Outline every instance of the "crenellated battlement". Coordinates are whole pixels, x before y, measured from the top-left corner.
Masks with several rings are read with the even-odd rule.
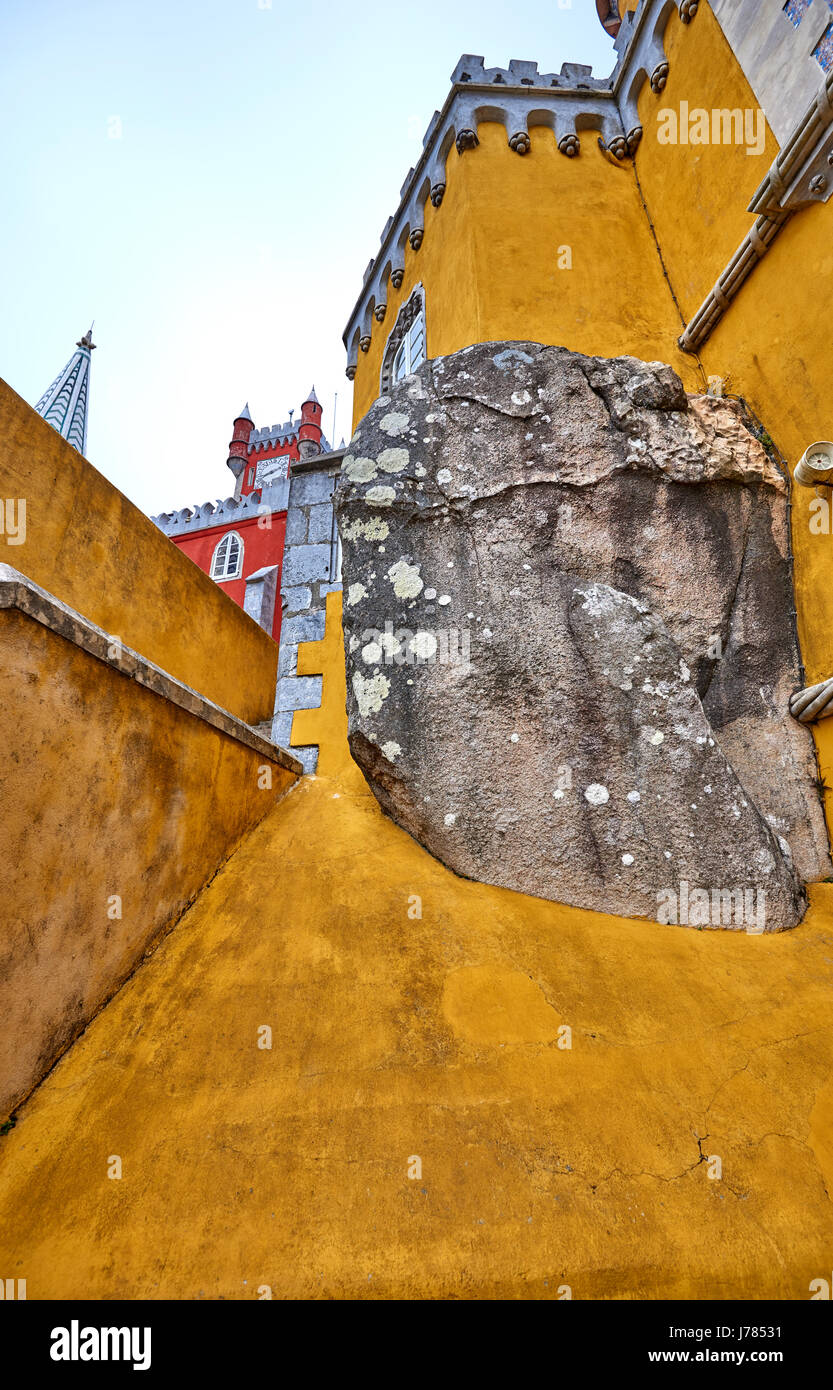
[[[604,90],[610,86],[610,78],[593,78],[591,66],[575,63],[563,63],[559,73],[538,73],[538,62],[512,59],[506,69],[495,67],[485,69],[483,56],[464,54],[460,59],[451,77],[452,84],[527,86],[539,88],[584,88]]]
[[[530,129],[548,127],[562,156],[573,159],[581,154],[583,134],[591,133],[618,162],[633,157],[643,134],[636,105],[646,81],[657,94],[664,89],[669,69],[662,36],[673,11],[683,23],[690,23],[697,11],[695,0],[642,0],[637,10],[625,12],[614,45],[619,60],[609,78],[594,78],[591,66],[564,62],[559,73],[540,73],[536,62],[512,59],[507,68],[485,67],[482,55],[463,54],[451,75],[452,88],[441,111],[435,111],[424,135],[421,159],[408,172],[401,189],[399,206],[383,228],[379,250],[364,272],[362,289],[342,338],[348,352],[347,377],[354,379],[360,354],[369,351],[375,323],[385,322],[389,282],[398,290],[404,277],[406,247],[418,253],[425,235],[425,207],[441,208],[446,189],[446,163],[454,147],[461,158],[479,145],[478,127],[485,122],[503,124],[509,149],[523,158],[531,153]]]
[[[249,438],[248,452],[260,451],[276,444],[282,446],[293,441],[297,436],[299,424],[290,420],[282,424],[278,424],[253,430]]]
[[[169,537],[205,530],[212,526],[225,524],[232,520],[241,521],[262,515],[265,509],[271,513],[286,510],[289,484],[288,478],[283,478],[270,485],[259,488],[239,498],[229,497],[168,513],[162,513],[151,518],[154,524]]]

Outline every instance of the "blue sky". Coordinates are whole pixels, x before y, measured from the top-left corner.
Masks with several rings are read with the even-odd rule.
[[[484,55],[488,65],[506,66],[511,58],[537,60],[542,71],[558,70],[563,60],[592,63],[596,76],[611,72],[614,55],[591,0],[531,0],[513,7],[491,0],[287,4],[282,0],[63,0],[4,0],[0,9],[0,84],[3,304],[0,320],[0,375],[34,404],[96,318],[87,456],[142,509],[153,513],[228,495],[233,483],[225,463],[233,418],[247,399],[257,426],[283,421],[315,385],[332,438],[334,394],[339,393],[335,443],[350,432],[351,388],[344,374],[343,329],[408,169],[418,158],[425,127],[448,93],[450,74],[462,52]]]

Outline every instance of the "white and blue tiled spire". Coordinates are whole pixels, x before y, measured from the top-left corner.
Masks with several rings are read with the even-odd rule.
[[[89,330],[76,345],[76,350],[68,362],[35,406],[36,411],[82,454],[86,453],[87,420],[91,353],[94,348],[91,325]]]

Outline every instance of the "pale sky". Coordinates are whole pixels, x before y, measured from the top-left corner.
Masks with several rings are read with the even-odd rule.
[[[536,60],[541,71],[558,71],[563,61],[591,63],[596,76],[607,76],[615,64],[612,44],[599,25],[593,0],[532,0],[514,6],[486,0],[290,4],[277,0],[0,0],[0,125],[2,312],[0,316],[0,376],[34,405],[95,318],[87,453],[92,463],[145,511],[153,514],[229,495],[234,482],[225,465],[233,418],[247,400],[257,427],[285,421],[315,383],[330,441],[349,436],[352,404],[341,335],[408,170],[418,159],[425,127],[447,97],[450,75],[461,53],[482,54],[488,65],[507,66],[511,58]]]

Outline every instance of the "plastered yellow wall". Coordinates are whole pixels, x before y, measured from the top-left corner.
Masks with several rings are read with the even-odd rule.
[[[12,546],[0,535],[0,559],[18,569],[57,598],[178,679],[248,723],[260,723],[273,713],[278,651],[273,640],[153,524],[4,382],[0,379],[0,498],[26,499],[26,543]]]
[[[833,283],[833,205],[814,205],[794,216],[745,285],[700,353],[708,372],[729,377],[732,391],[743,396],[764,424],[792,470],[807,446],[818,439],[833,439],[833,344],[824,329],[825,308],[821,287]],[[813,534],[810,527],[813,491],[792,484],[792,528],[796,603],[800,639],[808,684],[833,676],[833,493],[826,489],[828,533]],[[813,725],[826,792],[828,823],[833,834],[833,718]]]
[[[0,1119],[32,1088],[132,970],[156,935],[177,919],[247,831],[261,819],[296,777],[259,753],[143,687],[18,610],[0,609],[0,823],[3,829],[0,868]],[[263,766],[271,769],[271,787],[259,772]]]
[[[295,716],[298,735],[321,744],[320,767],[265,817],[159,948],[101,1013],[22,1109],[16,1128],[0,1140],[0,1265],[6,1277],[26,1277],[28,1299],[66,1298],[285,1299],[503,1298],[584,1299],[809,1299],[811,1280],[828,1276],[833,1234],[831,1119],[833,1112],[832,885],[813,885],[811,914],[795,931],[764,936],[692,930],[582,911],[458,878],[383,814],[347,752],[340,594],[330,594],[324,642],[299,647],[299,669],[325,672],[322,708]],[[119,1180],[108,1177],[110,1154],[122,1160]],[[263,1024],[272,1028],[271,1048],[259,1047]],[[310,845],[326,846],[310,872]],[[706,1159],[721,1157],[720,1181]]]
[[[660,145],[656,139],[658,111],[688,101],[689,107],[757,109],[757,101],[706,0],[702,0],[692,23],[683,26],[674,10],[667,24],[665,42],[670,68],[666,91],[656,96],[646,83],[638,105],[645,134],[636,156],[636,168],[673,288],[688,320],[695,313],[755,221],[747,206],[779,150],[768,126],[764,153],[747,157],[744,148],[731,144],[702,146]],[[795,215],[738,293],[698,354],[705,374],[723,377],[730,393],[743,397],[762,422],[792,471],[805,448],[816,439],[833,438],[833,345],[825,327],[825,294],[833,276],[833,205],[815,205]],[[798,627],[808,683],[833,675],[833,537],[809,532],[811,492],[793,485],[793,540]],[[813,726],[824,781],[828,822],[833,833],[833,719]]]
[[[453,147],[447,161],[447,191],[441,209],[427,208],[425,241],[419,253],[408,252],[405,281],[382,326],[374,324],[370,353],[359,355],[353,411],[357,422],[377,396],[383,349],[398,308],[419,278],[425,286],[429,358],[480,341],[524,338],[609,357],[622,353],[673,364],[689,391],[701,391],[709,374],[726,378],[728,392],[744,397],[793,468],[810,441],[833,437],[833,344],[824,329],[823,297],[833,272],[833,204],[816,206],[797,214],[748,281],[698,355],[681,353],[676,342],[754,222],[746,207],[777,154],[778,144],[764,121],[761,152],[748,155],[746,143],[660,144],[658,137],[663,109],[758,111],[757,101],[706,0],[690,23],[683,25],[676,7],[670,12],[664,36],[670,74],[664,91],[656,95],[645,81],[637,106],[644,133],[633,167],[614,168],[598,149],[595,131],[581,132],[581,156],[570,161],[558,153],[551,131],[533,127],[531,152],[521,159],[509,149],[502,124],[479,125],[480,146],[460,157]],[[809,493],[794,488],[793,536],[799,633],[809,682],[833,674],[833,537],[809,533]],[[827,795],[828,821],[833,831],[833,719],[814,726],[822,773],[831,788]],[[572,270],[557,269],[558,246],[572,247]]]
[[[385,346],[399,310],[418,282],[425,286],[428,357],[442,356],[479,341],[528,340],[562,345],[588,354],[613,355],[635,351],[643,358],[669,361],[694,391],[704,384],[695,360],[680,353],[675,344],[683,326],[668,287],[632,169],[613,166],[600,151],[596,131],[581,132],[581,154],[572,160],[559,153],[553,132],[541,126],[530,129],[531,151],[523,158],[510,149],[503,124],[488,122],[478,126],[479,145],[460,156],[453,146],[446,161],[446,192],[440,208],[426,207],[424,240],[418,253],[407,248],[403,285],[397,293],[389,283],[385,323],[373,323],[369,352],[359,354],[354,385],[354,427],[378,395]]]

